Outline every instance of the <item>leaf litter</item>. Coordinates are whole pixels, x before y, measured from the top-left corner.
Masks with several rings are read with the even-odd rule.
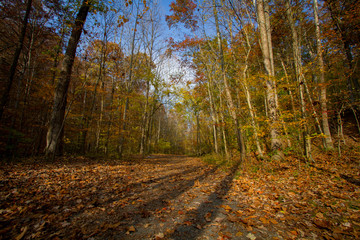
[[[339,162],[327,155],[317,159],[314,165],[299,163],[297,159],[289,157],[286,162],[257,162],[253,159],[243,163],[240,170],[231,168],[226,170],[207,165],[197,158],[169,155],[154,155],[150,158],[135,159],[131,162],[112,161],[95,163],[82,159],[78,161],[52,164],[45,163],[29,164],[4,164],[0,170],[0,239],[193,239],[360,239],[360,187],[356,184],[359,179],[359,163],[353,160]],[[255,163],[261,165],[261,169],[257,171],[250,170]]]

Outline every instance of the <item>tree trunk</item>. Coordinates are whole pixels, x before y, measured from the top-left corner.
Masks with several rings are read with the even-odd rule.
[[[129,94],[131,93],[132,78],[133,68],[134,54],[135,44],[135,40],[137,28],[138,20],[138,10],[137,8],[137,12],[135,21],[135,25],[133,30],[133,34],[131,46],[130,66],[129,67],[129,76],[127,82],[125,83],[126,87],[126,93]],[[125,105],[123,114],[122,125],[119,140],[119,141],[118,151],[120,159],[122,157],[124,148],[124,134],[126,130],[127,124],[126,126],[127,117],[127,113],[129,105],[129,96],[126,96]]]
[[[150,81],[150,79],[147,79],[146,86],[146,99],[145,104],[144,111],[142,119],[141,132],[140,147],[140,151],[138,152],[142,155],[144,154],[146,147],[146,133],[148,126],[148,115],[149,99]]]
[[[10,74],[8,80],[6,84],[5,91],[3,95],[1,100],[0,113],[0,121],[2,118],[2,116],[9,99],[11,89],[15,75],[18,62],[23,46],[24,40],[25,38],[28,21],[29,18],[32,5],[32,0],[28,0],[26,10],[19,39],[16,47],[12,64],[10,68]]]
[[[242,83],[245,93],[246,99],[248,106],[251,119],[251,124],[254,132],[255,140],[258,152],[261,158],[263,158],[264,157],[262,149],[260,143],[258,135],[258,127],[252,103],[250,92],[248,87],[247,78],[247,72],[249,63],[248,62],[251,50],[251,46],[248,32],[245,27],[244,29],[244,33],[246,41],[246,47],[245,45],[246,50],[245,65],[242,73],[243,79],[243,85]]]
[[[290,0],[286,0],[286,12],[291,31],[292,35],[292,43],[294,63],[295,69],[295,73],[299,88],[300,101],[302,117],[302,124],[303,134],[304,154],[307,159],[311,159],[311,145],[308,128],[306,122],[307,122],[306,117],[306,109],[304,95],[304,82],[302,79],[301,58],[300,51],[300,47],[297,33],[295,27],[292,10],[290,4]]]
[[[221,123],[221,127],[222,135],[223,139],[224,149],[225,156],[228,161],[229,158],[229,154],[227,141],[226,132],[226,125],[224,116],[223,111],[220,111]],[[222,97],[220,92],[219,96],[220,100],[220,107],[223,106]]]
[[[30,44],[29,44],[27,56],[26,63],[24,64],[22,72],[21,77],[18,78],[18,81],[16,95],[14,107],[15,111],[19,111],[18,109],[19,107],[20,97],[22,85],[23,77],[24,79],[27,67],[29,70],[32,59],[32,52],[34,40],[34,31],[32,31],[30,37]],[[18,116],[16,117],[14,114],[12,121],[12,128],[14,128],[15,124],[16,118],[19,118]]]
[[[210,111],[213,122],[212,124],[213,128],[213,133],[214,143],[215,153],[217,154],[219,153],[218,140],[218,124],[216,115],[216,111],[214,105],[213,97],[211,92],[210,81],[210,77],[207,83],[208,92],[210,103]]]
[[[77,46],[81,35],[86,18],[90,8],[90,4],[87,0],[83,0],[82,4],[77,15],[75,22],[68,44],[63,62],[63,64],[58,82],[55,90],[54,103],[50,121],[47,136],[46,156],[54,155],[61,155],[62,153],[59,147],[59,139],[60,141],[64,140],[59,138],[63,129],[67,94],[70,82],[72,69],[76,53]]]
[[[258,127],[256,123],[255,118],[254,112],[251,101],[251,96],[247,86],[246,79],[244,79],[244,84],[243,84],[245,92],[247,104],[248,104],[249,111],[251,118],[251,124],[254,132],[255,140],[258,152],[261,158],[264,157],[262,149],[260,143],[257,129]]]
[[[317,50],[317,58],[319,67],[320,75],[320,104],[321,108],[322,126],[325,137],[325,147],[331,149],[333,148],[333,144],[328,120],[327,101],[327,96],[326,91],[327,89],[325,79],[325,72],[323,59],[322,52],[322,48],[320,36],[320,28],[318,16],[318,5],[317,0],[313,0],[313,4],[314,16],[316,34]]]
[[[216,28],[218,45],[220,53],[219,54],[220,60],[220,64],[224,85],[226,96],[226,100],[228,103],[230,114],[235,124],[236,130],[237,141],[238,145],[238,149],[240,153],[240,161],[243,161],[245,158],[245,145],[239,119],[238,120],[237,114],[235,110],[235,106],[231,93],[230,88],[226,74],[224,63],[224,57],[222,45],[221,41],[222,41],[219,27],[218,16],[215,4],[215,0],[213,0],[213,11],[215,19]]]
[[[208,76],[207,87],[210,103],[210,111],[211,117],[213,121],[212,126],[213,124],[213,133],[214,143],[215,153],[219,154],[219,147],[218,143],[219,139],[219,131],[218,127],[219,123],[217,113],[215,107],[214,98],[212,92],[212,85],[213,87],[212,80],[212,73],[207,64],[206,63],[205,65],[205,69]],[[206,62],[206,58],[204,55],[201,45],[199,45],[200,50],[200,54],[205,64],[205,62]]]
[[[109,151],[108,149],[110,138],[110,131],[112,126],[113,118],[113,102],[115,91],[115,82],[113,78],[112,81],[112,87],[110,99],[110,105],[109,103],[110,109],[110,115],[109,120],[107,126],[107,136],[105,142],[105,148],[104,150],[106,155],[108,155]]]
[[[258,0],[256,5],[257,9],[257,19],[259,27],[260,37],[260,42],[261,48],[263,55],[263,60],[266,72],[268,76],[265,81],[266,89],[266,95],[268,114],[269,121],[270,127],[271,151],[274,153],[273,158],[276,159],[283,159],[282,146],[282,142],[280,138],[280,132],[279,115],[277,110],[279,106],[278,105],[276,98],[275,83],[273,77],[273,65],[272,61],[273,57],[271,55],[272,50],[269,50],[272,48],[271,41],[269,41],[269,37],[271,39],[270,23],[266,24],[266,20],[264,6],[268,4],[267,0]]]

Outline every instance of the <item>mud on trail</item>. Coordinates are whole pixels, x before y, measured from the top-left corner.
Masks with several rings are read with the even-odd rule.
[[[198,239],[358,239],[360,227],[360,193],[358,168],[348,168],[343,172],[339,171],[335,174],[328,164],[320,165],[302,170],[296,165],[278,163],[271,172],[242,171],[236,166],[226,170],[205,164],[200,159],[182,156],[166,155],[152,155],[148,157],[128,162],[117,162],[95,163],[79,158],[71,163],[43,164],[8,164],[0,167],[0,239]]]

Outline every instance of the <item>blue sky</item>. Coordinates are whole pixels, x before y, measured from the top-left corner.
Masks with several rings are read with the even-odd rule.
[[[163,9],[163,10],[167,11],[164,13],[168,15],[170,14],[170,9],[169,5],[170,5],[172,1],[170,0],[159,0],[160,2],[160,4]]]
[[[163,16],[162,18],[165,28],[165,34],[173,38],[177,41],[180,41],[184,39],[184,34],[190,34],[189,30],[185,29],[183,25],[182,24],[178,24],[178,25],[171,28],[170,30],[165,20],[165,16],[171,14],[170,9],[170,3],[176,0],[159,0],[160,4],[160,6],[163,12]]]

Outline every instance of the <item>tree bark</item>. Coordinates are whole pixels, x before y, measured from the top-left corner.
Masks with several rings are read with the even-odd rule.
[[[133,68],[134,55],[135,45],[135,40],[137,28],[138,20],[138,13],[139,9],[137,7],[137,12],[133,31],[133,35],[131,45],[131,54],[130,58],[129,75],[127,82],[125,83],[126,87],[126,93],[129,94],[131,93],[132,78]],[[124,135],[126,130],[127,124],[126,125],[127,117],[127,113],[129,106],[129,96],[126,96],[125,105],[122,120],[122,125],[119,140],[119,141],[118,151],[120,159],[122,157],[124,148]]]
[[[50,121],[48,130],[47,135],[47,143],[45,151],[46,156],[54,155],[59,155],[63,154],[62,150],[58,147],[60,146],[59,142],[64,140],[59,136],[64,134],[62,134],[65,118],[64,120],[65,113],[67,94],[71,78],[72,68],[74,61],[76,53],[77,46],[80,39],[83,28],[85,22],[90,8],[90,4],[88,0],[83,0],[82,4],[77,15],[73,29],[69,40],[64,59],[59,79],[55,90],[54,103]]]
[[[220,64],[224,85],[226,95],[226,100],[228,103],[230,114],[235,124],[237,140],[238,145],[238,149],[240,153],[240,161],[244,161],[246,153],[244,140],[240,124],[241,124],[238,118],[235,110],[235,106],[231,93],[230,88],[226,74],[224,62],[224,57],[222,45],[221,41],[222,41],[219,27],[218,16],[215,4],[215,0],[213,0],[213,11],[215,19],[216,28],[218,45],[220,53]]]
[[[264,5],[268,4],[267,0],[258,0],[256,5],[257,9],[257,19],[259,27],[260,37],[260,42],[261,48],[263,55],[263,60],[265,68],[267,75],[267,79],[265,80],[266,90],[266,95],[268,114],[269,121],[270,127],[271,151],[274,153],[273,158],[276,159],[283,159],[282,146],[282,142],[280,138],[280,132],[279,115],[277,110],[279,106],[276,97],[275,84],[274,80],[273,67],[271,52],[270,48],[272,48],[271,41],[268,39],[271,38],[270,23],[266,24],[266,21]]]
[[[320,34],[320,28],[318,16],[318,4],[317,0],[313,0],[313,7],[314,15],[315,27],[317,51],[317,57],[320,73],[320,104],[321,108],[322,126],[325,137],[325,142],[326,148],[332,149],[333,148],[333,144],[330,129],[328,120],[327,99],[327,92],[326,94],[327,89],[325,79],[325,74],[324,63],[322,53],[322,48]]]
[[[300,47],[297,32],[295,28],[295,25],[293,17],[292,9],[290,4],[290,0],[286,0],[286,13],[290,27],[292,35],[293,60],[295,69],[295,74],[299,87],[300,103],[301,107],[302,121],[303,140],[304,154],[307,159],[311,159],[311,144],[307,125],[306,114],[306,109],[304,95],[304,82],[302,79],[301,56],[300,51]]]

